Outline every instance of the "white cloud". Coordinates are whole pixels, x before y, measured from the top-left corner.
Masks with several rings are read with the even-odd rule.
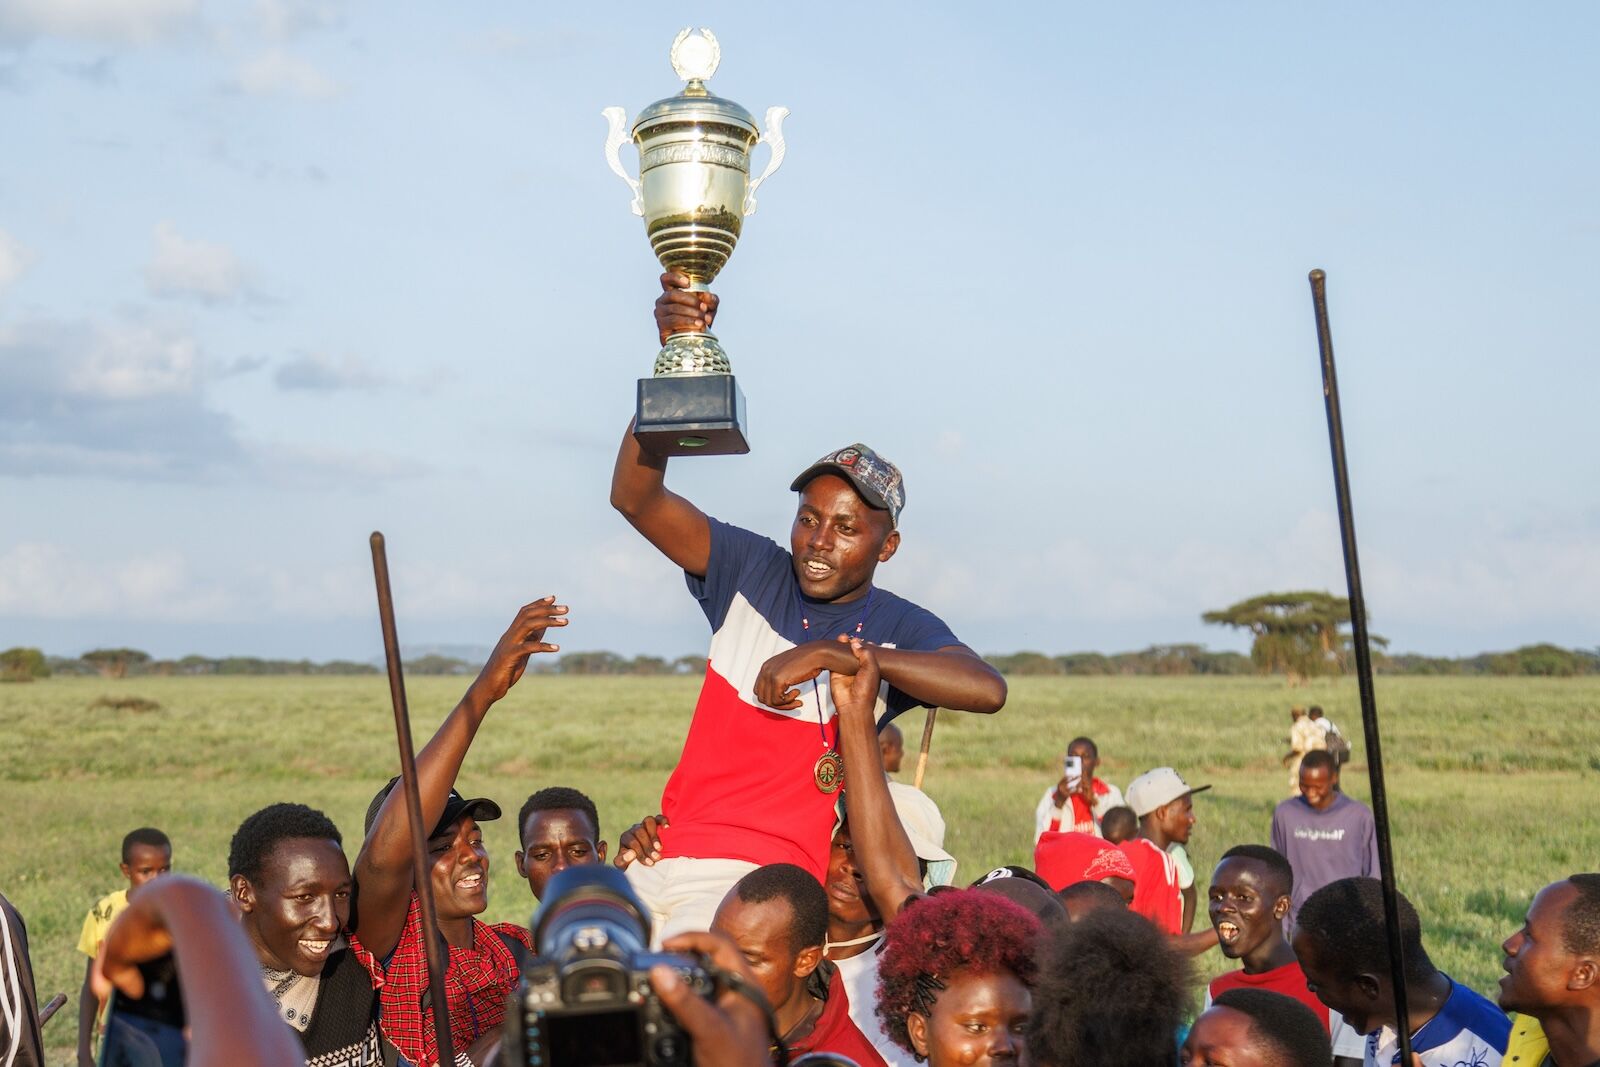
[[[255,10],[262,30],[272,40],[288,40],[306,33],[338,26],[343,20],[341,5],[327,0],[259,0]]]
[[[0,295],[20,278],[32,261],[32,252],[18,240],[4,230],[0,228]]]
[[[192,298],[211,304],[231,300],[245,292],[248,284],[247,271],[232,250],[223,244],[183,237],[170,221],[161,221],[154,229],[155,246],[154,255],[144,272],[147,287],[154,296]]]
[[[30,39],[36,37],[57,37],[114,45],[146,45],[166,40],[194,24],[200,9],[199,0],[5,0],[0,6],[0,39]]]
[[[279,49],[272,49],[244,63],[238,70],[234,85],[240,90],[250,95],[289,95],[312,99],[324,99],[336,95],[340,90],[339,84],[308,61]]]
[[[81,556],[48,542],[23,542],[0,553],[0,615],[47,619],[125,618],[181,622],[226,619],[240,604],[226,591],[195,580],[181,554],[175,551],[111,558]]]
[[[281,364],[274,375],[275,384],[281,389],[290,390],[324,391],[373,389],[387,384],[384,378],[358,357],[347,355],[338,358],[322,353],[303,353]]]

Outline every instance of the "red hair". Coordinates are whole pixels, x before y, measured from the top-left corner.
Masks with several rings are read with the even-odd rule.
[[[1037,974],[1035,955],[1043,927],[1032,913],[998,894],[967,889],[943,892],[911,902],[888,927],[880,963],[876,1011],[887,1036],[907,1052],[914,1052],[905,1021],[912,1011],[927,1015],[938,992],[955,972],[983,974],[1011,973],[1031,989]]]

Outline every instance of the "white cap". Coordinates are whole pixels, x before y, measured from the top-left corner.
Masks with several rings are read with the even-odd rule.
[[[946,826],[936,803],[922,791],[911,786],[891,781],[889,785],[890,794],[902,825],[918,858],[928,863],[928,884],[933,885],[952,885],[957,862],[943,847]]]
[[[1158,767],[1139,776],[1130,783],[1125,795],[1127,802],[1137,817],[1142,817],[1185,795],[1210,790],[1210,784],[1191,788],[1176,770],[1170,767]]]

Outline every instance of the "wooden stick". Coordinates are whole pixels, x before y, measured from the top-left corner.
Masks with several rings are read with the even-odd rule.
[[[934,730],[938,708],[930,707],[927,712],[915,772],[913,786],[921,790],[928,762],[932,736]]]
[[[67,1001],[66,993],[56,993],[39,1013],[38,1024],[42,1029]]]
[[[447,951],[438,930],[427,845],[427,829],[423,825],[412,738],[387,561],[385,540],[381,532],[374,532],[370,538],[380,619],[401,767],[401,785],[410,829],[414,885],[419,899],[425,958],[428,972],[428,995],[432,1008],[438,1063],[453,1066],[455,1057],[444,977],[448,962]]]

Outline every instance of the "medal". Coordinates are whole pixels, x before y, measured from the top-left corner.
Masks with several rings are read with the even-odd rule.
[[[844,777],[844,766],[842,758],[835,745],[828,740],[823,718],[822,699],[817,681],[813,677],[812,684],[818,711],[818,725],[824,751],[814,765],[814,783],[821,793],[830,795],[842,788]],[[855,635],[860,635],[871,603],[874,590],[869,588],[863,610],[854,629]],[[803,629],[809,635],[809,620],[801,607],[801,618]],[[799,598],[796,592],[796,602],[799,607]]]
[[[842,759],[838,753],[831,748],[819,757],[814,766],[814,780],[817,788],[824,794],[834,794],[843,783],[844,771]]]

